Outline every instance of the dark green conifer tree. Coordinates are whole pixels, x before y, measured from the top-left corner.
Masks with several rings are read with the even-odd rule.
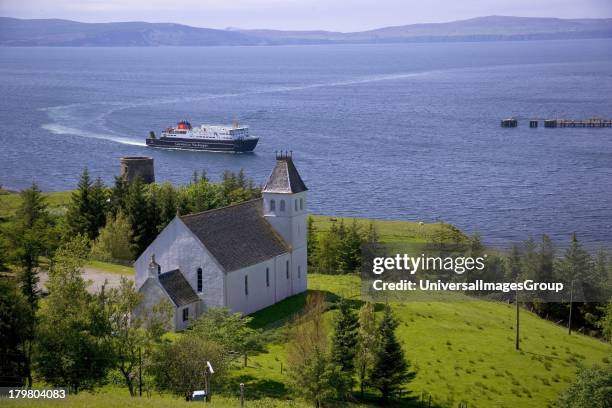
[[[132,226],[134,244],[137,250],[137,257],[141,254],[155,238],[157,235],[158,216],[155,203],[151,196],[146,193],[146,187],[141,178],[138,177],[130,183],[126,200],[126,212]]]
[[[401,388],[404,383],[414,378],[415,374],[409,371],[409,363],[406,358],[395,333],[398,323],[392,312],[390,306],[386,305],[379,327],[379,332],[380,338],[375,353],[373,366],[369,374],[369,383],[381,392],[381,398],[383,402],[387,401],[392,394]]]
[[[347,378],[340,383],[347,385],[347,390],[341,390],[341,395],[346,395],[350,390],[354,384],[355,364],[355,357],[358,338],[357,333],[359,326],[358,317],[351,308],[350,304],[346,299],[342,298],[339,303],[338,308],[338,314],[334,320],[334,332],[332,340],[331,357],[331,361],[339,366],[341,374]]]
[[[77,190],[73,192],[66,217],[68,227],[68,231],[71,236],[75,236],[79,234],[85,235],[91,240],[96,238],[100,229],[106,224],[106,212],[108,208],[107,198],[108,199],[106,187],[99,177],[93,183],[86,167],[82,174],[78,184]]]

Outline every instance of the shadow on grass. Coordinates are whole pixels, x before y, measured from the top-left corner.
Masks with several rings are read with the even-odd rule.
[[[323,293],[329,305],[329,309],[334,310],[342,297],[332,292],[324,290],[313,290],[309,289],[306,292],[289,297],[271,306],[249,315],[254,319],[250,322],[250,326],[255,329],[265,329],[263,330],[275,329],[284,326],[301,313],[303,309],[308,295],[316,293]],[[359,299],[349,298],[345,298],[351,308],[357,310],[363,306],[365,302]],[[380,303],[375,303],[375,311],[379,312],[384,309],[384,304]]]
[[[245,386],[245,399],[259,399],[267,397],[272,398],[286,399],[289,394],[289,391],[283,382],[262,378],[257,378],[251,375],[245,374],[228,379],[222,387],[220,387],[222,393],[229,395],[236,396],[240,396],[240,385],[242,382]]]
[[[291,319],[301,313],[303,309],[308,295],[316,293],[323,293],[329,303],[333,306],[341,297],[329,291],[313,290],[310,289],[305,292],[285,299],[278,303],[249,315],[254,319],[250,322],[250,326],[255,329],[271,329],[280,327],[291,321]],[[357,305],[357,302],[362,302],[358,300],[350,300]]]

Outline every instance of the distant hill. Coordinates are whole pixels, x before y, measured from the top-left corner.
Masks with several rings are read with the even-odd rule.
[[[356,32],[257,30],[228,29],[224,30],[194,27],[170,23],[125,22],[115,23],[84,23],[67,20],[51,19],[28,20],[0,17],[0,46],[203,46],[226,45],[272,45],[295,44],[349,43],[412,42],[473,41],[496,41],[519,40],[599,38],[612,38],[612,19],[571,19],[489,16],[445,23],[416,24]]]

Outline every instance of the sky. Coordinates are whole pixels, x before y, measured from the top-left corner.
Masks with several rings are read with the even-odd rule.
[[[58,18],[89,22],[129,21],[172,22],[200,27],[219,28],[262,28],[296,30],[306,30],[319,29],[335,31],[357,31],[396,25],[450,21],[490,15],[501,15],[533,17],[590,18],[612,17],[612,0],[0,0],[0,16],[24,18]]]

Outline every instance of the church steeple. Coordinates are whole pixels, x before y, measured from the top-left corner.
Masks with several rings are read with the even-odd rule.
[[[276,152],[276,164],[262,190],[264,205],[264,215],[280,235],[294,248],[306,246],[306,196],[307,188],[293,162],[292,152]]]
[[[307,191],[307,188],[295,166],[292,159],[292,152],[288,152],[276,151],[276,164],[266,183],[263,188],[263,193],[285,193],[293,194]]]

